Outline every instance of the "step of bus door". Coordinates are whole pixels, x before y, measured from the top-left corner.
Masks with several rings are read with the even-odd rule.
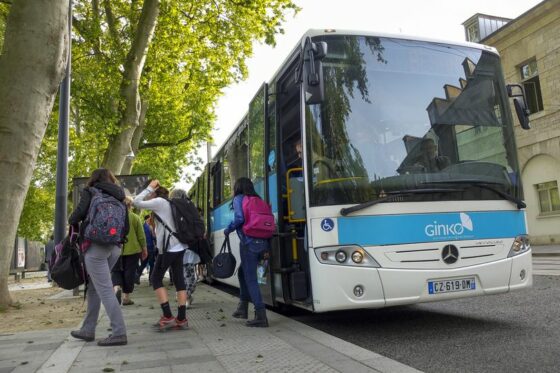
[[[307,274],[303,271],[296,271],[289,274],[290,292],[291,298],[294,300],[301,301],[307,299],[308,297]]]

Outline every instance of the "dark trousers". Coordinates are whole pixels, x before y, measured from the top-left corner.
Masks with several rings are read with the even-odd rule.
[[[249,245],[240,244],[240,251],[241,263],[238,272],[238,278],[240,286],[240,301],[250,301],[254,304],[255,310],[265,309],[257,280],[257,266],[263,252],[266,248],[259,246],[248,244]]]
[[[163,286],[163,278],[166,271],[170,268],[172,268],[172,276],[176,291],[181,291],[186,290],[186,287],[183,275],[183,257],[185,250],[178,252],[166,252],[157,256],[154,271],[152,275],[152,283],[154,291]]]
[[[113,286],[121,286],[123,293],[129,294],[133,292],[138,267],[138,263],[140,258],[140,254],[134,254],[132,255],[121,256],[118,261],[115,265],[112,272],[112,278]]]
[[[155,253],[153,252],[148,251],[148,257],[144,260],[141,263],[138,269],[137,274],[137,278],[138,280],[141,276],[145,268],[148,267],[150,282],[154,266],[155,260]]]

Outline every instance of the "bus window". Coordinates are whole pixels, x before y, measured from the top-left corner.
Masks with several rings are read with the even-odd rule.
[[[254,98],[249,107],[249,137],[251,140],[249,146],[249,167],[250,177],[255,187],[256,192],[263,197],[264,197],[264,142],[264,90],[261,90]]]

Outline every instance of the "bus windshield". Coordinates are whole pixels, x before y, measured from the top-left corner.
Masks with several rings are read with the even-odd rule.
[[[328,42],[328,52],[323,61],[325,100],[320,104],[306,106],[306,154],[311,206],[360,203],[378,200],[397,193],[403,195],[397,201],[476,200],[504,199],[504,194],[520,200],[522,194],[511,115],[499,58],[496,54],[475,48],[422,41],[359,36],[337,36],[333,35],[313,39]],[[400,193],[435,186],[433,193]],[[437,192],[447,183],[456,189],[451,192]]]

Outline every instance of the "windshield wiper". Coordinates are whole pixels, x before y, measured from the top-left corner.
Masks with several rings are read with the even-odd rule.
[[[355,205],[351,207],[341,209],[339,213],[343,216],[347,216],[349,214],[383,202],[391,202],[396,200],[401,197],[417,194],[447,193],[456,192],[463,192],[465,189],[447,188],[423,188],[419,189],[412,189],[393,191],[387,192],[388,196],[380,199],[370,201]]]
[[[435,184],[468,184],[484,189],[489,190],[495,193],[501,197],[514,203],[515,203],[518,209],[525,208],[526,206],[525,202],[514,196],[504,192],[492,186],[493,185],[504,185],[501,183],[488,181],[484,181],[473,179],[463,179],[459,180],[446,180],[423,182],[422,184],[426,185]]]

